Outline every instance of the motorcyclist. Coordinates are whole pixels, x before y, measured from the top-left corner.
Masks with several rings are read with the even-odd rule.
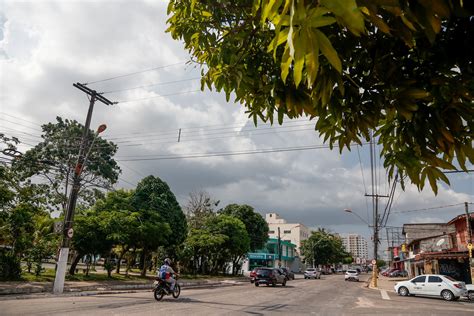
[[[171,266],[171,261],[169,258],[165,258],[163,264],[160,268],[158,273],[158,277],[165,281],[166,283],[170,284],[170,290],[173,292],[176,284],[176,280],[173,276],[177,274]]]

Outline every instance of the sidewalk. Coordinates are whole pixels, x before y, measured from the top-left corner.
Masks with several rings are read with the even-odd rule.
[[[117,291],[144,290],[153,288],[153,280],[144,280],[142,281],[69,281],[65,282],[64,293],[82,292],[89,291],[95,291],[104,292]],[[32,294],[35,293],[52,293],[53,282],[0,282],[0,296]],[[208,280],[192,280],[180,279],[178,282],[182,288],[197,288],[204,287],[229,286],[241,284],[244,282],[248,282],[249,278],[215,279],[211,278]]]
[[[408,280],[408,278],[396,278],[398,277],[393,278],[385,277],[381,275],[379,275],[377,282],[377,288],[372,287],[371,282],[371,276],[368,280],[367,283],[367,287],[371,289],[375,289],[384,290],[390,292],[394,292],[394,287],[397,282]]]

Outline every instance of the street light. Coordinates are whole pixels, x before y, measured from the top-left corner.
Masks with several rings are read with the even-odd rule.
[[[371,225],[359,215],[355,212],[350,209],[344,209],[345,212],[350,213],[356,216],[366,224],[369,226],[367,227],[371,227]]]
[[[372,226],[365,220],[355,212],[354,212],[350,209],[344,209],[345,212],[351,213],[358,217],[360,219],[370,227],[373,227],[374,229],[373,242],[374,240],[374,259],[372,263],[373,263],[372,283],[375,288],[377,287],[377,279],[378,275],[377,266],[377,256],[378,236],[378,226],[377,219],[374,215],[374,225]]]

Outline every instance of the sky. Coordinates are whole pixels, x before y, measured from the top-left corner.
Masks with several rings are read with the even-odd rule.
[[[372,193],[369,152],[368,145],[340,153],[327,148],[314,130],[314,122],[304,118],[292,121],[287,119],[282,126],[271,126],[260,122],[256,128],[246,117],[244,105],[225,100],[224,95],[211,90],[200,91],[200,68],[186,62],[191,59],[182,42],[174,41],[166,31],[166,1],[68,1],[0,1],[0,131],[22,139],[21,151],[27,150],[40,141],[41,125],[55,120],[56,115],[84,123],[89,101],[84,93],[73,87],[74,82],[84,83],[117,104],[109,106],[96,102],[91,125],[92,130],[104,122],[108,127],[103,136],[119,145],[116,159],[123,170],[116,188],[132,189],[144,177],[151,174],[166,181],[182,206],[186,204],[190,192],[205,191],[223,207],[229,203],[250,204],[260,213],[277,212],[289,222],[302,223],[311,228],[323,227],[338,233],[360,233],[370,239],[371,231],[364,222],[371,222],[372,201],[364,195]],[[409,183],[404,192],[398,186],[387,225],[399,227],[406,223],[445,222],[464,212],[464,202],[474,202],[474,182],[472,174],[450,174],[451,186],[441,184],[437,197],[426,185],[423,193]],[[389,187],[381,162],[377,161],[377,193],[388,194]],[[226,156],[201,157],[211,153],[234,153]],[[263,150],[273,151],[259,154],[240,154]],[[381,198],[380,209],[385,209],[386,199]],[[360,217],[343,211],[349,208]],[[296,147],[301,150],[280,151]]]

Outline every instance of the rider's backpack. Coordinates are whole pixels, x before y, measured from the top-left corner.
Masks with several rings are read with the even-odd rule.
[[[161,279],[165,280],[169,278],[169,273],[167,271],[167,267],[168,266],[164,265],[160,267],[159,276]]]

